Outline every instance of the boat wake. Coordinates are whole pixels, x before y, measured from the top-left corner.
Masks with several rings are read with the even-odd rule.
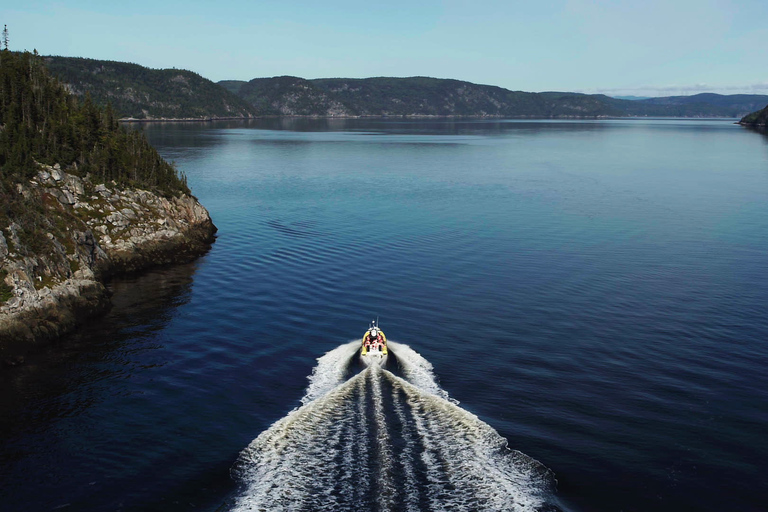
[[[232,471],[241,486],[231,510],[312,511],[376,510],[381,511],[466,510],[508,511],[552,510],[554,480],[551,471],[530,457],[508,448],[506,441],[491,427],[460,407],[437,385],[430,363],[406,345],[389,342],[390,353],[396,356],[402,378],[375,363],[350,378],[360,341],[339,346],[319,359],[300,407],[294,410],[257,437],[241,454]]]

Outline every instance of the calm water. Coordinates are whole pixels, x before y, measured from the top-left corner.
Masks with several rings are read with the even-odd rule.
[[[150,140],[182,169],[221,231],[212,250],[198,262],[113,282],[116,306],[111,313],[21,367],[1,371],[0,510],[229,510],[302,500],[304,509],[511,509],[522,505],[578,511],[766,510],[768,455],[768,138],[721,120],[512,121],[274,120],[242,124],[146,126]],[[396,343],[385,369],[361,366],[350,344],[377,314],[387,336]]]

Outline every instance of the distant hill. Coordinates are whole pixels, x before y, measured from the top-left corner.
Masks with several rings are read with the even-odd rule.
[[[382,77],[362,79],[329,78],[309,80],[297,77],[283,76],[270,78],[257,78],[248,82],[231,80],[219,82],[222,87],[246,100],[262,115],[349,116],[452,116],[540,117],[544,118],[649,116],[660,117],[740,117],[768,101],[768,95],[734,95],[702,94],[691,96],[637,99],[621,99],[600,95],[556,92],[534,93],[508,90],[498,87],[455,80],[423,77],[397,78]]]
[[[249,81],[225,80],[216,84],[191,71],[172,69],[150,69],[136,64],[69,57],[46,57],[45,61],[50,71],[62,80],[73,93],[82,97],[88,92],[96,104],[105,105],[110,101],[118,117],[148,120],[171,119],[244,118],[259,116],[481,116],[532,118],[584,118],[607,117],[722,117],[739,118],[764,106],[768,101],[767,95],[729,95],[707,94],[639,99],[621,99],[604,95],[561,92],[532,93],[450,79],[423,77],[394,78],[382,77],[359,79],[335,78],[311,79],[289,76],[258,78]]]
[[[255,115],[253,107],[217,84],[190,71],[173,69],[152,69],[129,63],[78,58],[52,56],[43,58],[49,70],[63,82],[71,92],[82,97],[88,92],[96,104],[105,105],[110,102],[119,117],[140,119],[179,118],[214,118],[251,117]]]
[[[312,81],[301,78],[288,76],[270,78],[256,79],[241,84],[237,94],[252,105],[262,115],[350,116],[361,115],[355,108],[342,104],[333,94],[321,87],[316,86]],[[230,83],[229,87],[234,88],[234,84]]]
[[[271,78],[258,78],[248,82],[236,81],[224,81],[219,84],[249,102],[262,115],[355,116],[488,116],[511,117],[577,117],[622,116],[621,111],[592,96],[574,93],[529,93],[455,80],[424,77],[396,78],[383,77],[360,79],[331,78],[309,80],[297,77],[282,76]]]
[[[768,95],[748,95],[744,94],[724,95],[709,93],[703,93],[689,96],[676,96],[645,99],[640,102],[645,105],[652,105],[665,106],[673,109],[678,108],[680,112],[696,112],[698,116],[710,114],[713,116],[740,117],[750,112],[760,109],[768,103]]]
[[[606,97],[606,101],[629,116],[647,117],[693,117],[704,118],[711,117],[738,118],[754,110],[756,105],[764,105],[768,100],[768,95],[722,95],[710,93],[705,93],[691,96],[663,97],[629,101]]]
[[[758,111],[751,113],[744,117],[739,121],[739,124],[751,126],[764,127],[762,128],[768,127],[768,105],[762,109]]]

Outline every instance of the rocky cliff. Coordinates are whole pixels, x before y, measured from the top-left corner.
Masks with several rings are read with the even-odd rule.
[[[42,220],[34,231],[18,224],[10,217],[10,224],[0,230],[0,361],[10,364],[21,363],[25,354],[36,345],[56,338],[109,307],[109,297],[103,282],[112,275],[136,271],[157,265],[189,261],[208,250],[216,230],[207,211],[194,197],[182,194],[166,197],[138,188],[119,187],[113,183],[94,185],[88,176],[81,178],[63,171],[57,166],[40,166],[37,176],[25,183],[17,183],[17,191],[32,207],[39,207]]]

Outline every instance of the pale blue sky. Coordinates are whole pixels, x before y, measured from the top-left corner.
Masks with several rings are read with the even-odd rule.
[[[553,90],[645,95],[690,94],[703,91],[768,94],[768,0],[662,0],[444,1],[432,0],[367,3],[345,0],[301,1],[223,1],[133,0],[129,2],[4,0],[0,13],[0,24],[8,24],[11,49],[37,49],[40,53],[135,62],[152,68],[187,68],[215,81],[282,75],[306,77],[433,76],[501,86],[513,90],[538,91]]]

